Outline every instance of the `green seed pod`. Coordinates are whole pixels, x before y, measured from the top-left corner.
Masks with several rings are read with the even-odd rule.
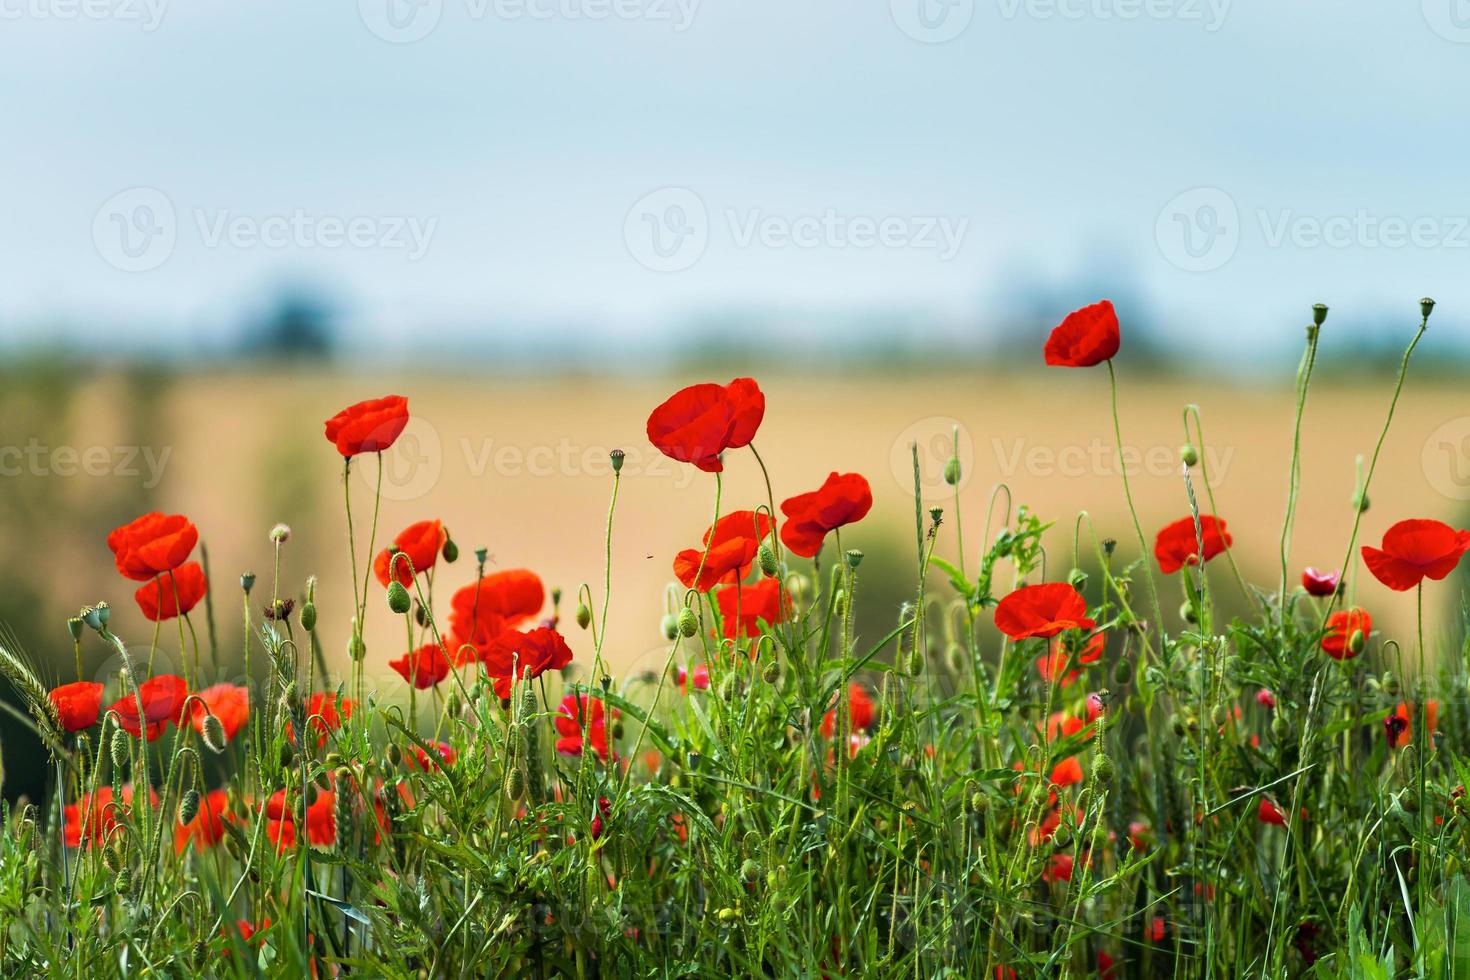
[[[1115,767],[1110,757],[1104,753],[1098,753],[1093,762],[1093,775],[1097,782],[1105,785],[1111,783],[1115,773]]]
[[[1192,603],[1187,601],[1182,603],[1179,609],[1179,614],[1182,619],[1189,623],[1194,624],[1198,623],[1198,614],[1196,609]]]
[[[624,733],[624,726],[622,721],[619,719],[613,721],[608,730],[612,740],[617,741],[623,737]]]
[[[212,713],[206,713],[201,726],[201,738],[207,748],[215,754],[221,754],[226,750],[227,738],[223,725],[219,718]]]
[[[395,742],[388,745],[386,753],[387,760],[390,768],[396,768],[402,763],[402,748]]]
[[[1366,645],[1366,636],[1362,629],[1355,629],[1349,637],[1348,646],[1349,651],[1355,655],[1361,653]]]
[[[769,544],[763,542],[760,546],[757,553],[758,564],[763,574],[769,577],[777,577],[780,571],[778,561],[774,551]]]
[[[126,765],[129,759],[129,745],[126,733],[121,729],[115,729],[111,737],[110,752],[114,767],[120,769]]]
[[[942,523],[943,513],[943,508],[937,505],[929,507],[928,512],[932,525],[936,527]]]
[[[726,907],[720,909],[718,913],[718,918],[720,922],[728,924],[734,922],[739,918],[739,912],[735,909]]]
[[[289,741],[281,744],[278,756],[279,766],[284,769],[291,767],[295,757],[295,752]]]
[[[969,801],[969,805],[972,812],[977,815],[982,815],[988,810],[990,802],[989,798],[985,793],[977,791],[970,796]]]
[[[95,609],[97,616],[100,621],[101,625],[106,626],[110,619],[110,607],[107,602],[101,601],[96,604]]]
[[[760,879],[763,874],[762,868],[758,862],[752,859],[747,859],[742,864],[740,870],[740,876],[743,881],[748,884],[753,884]]]
[[[848,549],[845,554],[847,565],[852,569],[856,569],[861,563],[864,557],[864,553],[858,549]]]
[[[918,676],[923,673],[925,662],[925,658],[922,650],[918,648],[914,648],[908,652],[906,665],[908,673],[912,676]]]
[[[1425,297],[1420,300],[1421,313],[1424,319],[1428,319],[1432,312],[1436,304],[1432,298]]]
[[[1290,725],[1283,712],[1278,711],[1273,718],[1271,724],[1271,733],[1278,740],[1282,740],[1289,736],[1291,732]]]
[[[678,628],[681,635],[686,638],[692,638],[698,631],[698,619],[692,607],[685,606],[681,611],[678,618]]]
[[[845,590],[838,590],[835,597],[834,607],[837,617],[845,617],[847,606],[847,596]]]
[[[452,563],[456,562],[459,556],[459,548],[452,538],[446,537],[441,553],[446,563]]]
[[[626,457],[625,452],[620,449],[614,449],[609,454],[610,462],[614,473],[619,474],[622,468]]]
[[[423,604],[415,601],[414,606],[414,615],[416,624],[421,627],[427,627],[429,619],[427,611]]]
[[[584,603],[579,603],[575,613],[575,618],[578,626],[585,630],[590,626],[592,615],[590,608]]]
[[[411,598],[407,590],[402,583],[395,579],[388,585],[387,596],[387,601],[390,611],[398,615],[403,615],[410,611],[412,604]]]
[[[196,789],[190,789],[183,794],[180,801],[178,813],[179,819],[182,824],[189,824],[197,817],[200,807],[200,795]]]
[[[774,685],[779,682],[781,674],[781,670],[779,661],[773,658],[766,663],[762,670],[762,678],[765,683],[769,685]]]
[[[67,629],[74,641],[79,641],[81,637],[84,624],[80,617],[70,617],[67,621]]]
[[[1188,467],[1193,468],[1199,463],[1199,454],[1197,448],[1192,444],[1186,443],[1179,449],[1179,455],[1182,462]]]
[[[957,457],[951,456],[946,462],[944,467],[943,474],[944,481],[950,486],[954,486],[958,484],[962,475],[961,464]]]
[[[119,836],[108,846],[102,850],[103,862],[106,868],[114,874],[119,873],[126,864],[126,851],[122,843],[123,837]]]
[[[349,641],[348,650],[350,658],[355,662],[360,662],[366,657],[366,647],[362,638],[354,632]]]
[[[300,613],[300,622],[303,628],[308,632],[313,632],[317,622],[317,609],[313,601],[308,601],[304,603]]]
[[[1133,669],[1131,660],[1124,658],[1120,658],[1115,664],[1113,672],[1113,681],[1116,686],[1123,687],[1129,684],[1132,678]]]
[[[240,584],[243,592],[248,596],[252,590],[256,580],[255,573],[245,572],[240,577]]]
[[[125,868],[117,873],[114,879],[114,890],[118,896],[126,897],[130,893],[132,885],[132,879],[130,871]]]
[[[660,625],[661,631],[667,641],[673,641],[679,634],[679,625],[678,618],[672,614],[666,614],[662,617]]]
[[[1370,506],[1370,500],[1367,494],[1359,492],[1354,494],[1351,501],[1354,508],[1360,513],[1366,512]]]
[[[1312,306],[1313,316],[1313,324],[1320,327],[1326,320],[1329,308],[1325,304],[1317,303]]]
[[[1052,844],[1056,850],[1063,850],[1067,848],[1071,845],[1073,835],[1070,827],[1067,823],[1063,822],[1056,827],[1052,839]]]

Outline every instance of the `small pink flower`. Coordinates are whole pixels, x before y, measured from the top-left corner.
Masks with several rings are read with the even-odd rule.
[[[1277,701],[1275,695],[1268,689],[1263,688],[1257,692],[1255,698],[1257,703],[1269,709],[1275,709],[1277,705]]]

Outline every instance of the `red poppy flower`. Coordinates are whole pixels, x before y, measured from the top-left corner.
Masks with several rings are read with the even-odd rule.
[[[1068,882],[1072,880],[1074,868],[1074,860],[1070,854],[1064,853],[1056,853],[1050,857],[1047,868],[1043,870],[1042,880],[1046,882],[1064,881]]]
[[[810,558],[817,554],[827,533],[842,526],[858,522],[867,515],[872,505],[871,490],[867,480],[859,474],[839,474],[833,471],[819,490],[787,499],[780,506],[787,519],[781,529],[781,540],[794,554]]]
[[[207,582],[201,565],[197,562],[188,562],[169,574],[163,574],[136,589],[135,600],[146,619],[155,623],[172,619],[181,613],[187,614],[202,600],[207,590]]]
[[[421,690],[433,687],[443,681],[449,674],[452,664],[444,649],[439,644],[427,644],[396,659],[388,662],[389,666],[402,676],[404,680]]]
[[[1442,580],[1454,569],[1470,546],[1470,531],[1455,529],[1437,520],[1411,519],[1397,522],[1384,533],[1381,549],[1363,545],[1362,557],[1375,578],[1392,590],[1407,591],[1420,584],[1423,579]]]
[[[1191,566],[1197,564],[1198,542],[1193,517],[1185,517],[1166,526],[1158,533],[1154,553],[1163,574],[1172,574],[1187,564]],[[1222,553],[1232,545],[1233,539],[1226,529],[1226,522],[1212,515],[1200,515],[1200,525],[1204,546],[1204,561],[1208,561]]]
[[[1057,711],[1050,715],[1045,724],[1045,737],[1047,741],[1052,742],[1075,735],[1082,732],[1085,726],[1083,720],[1064,711]]]
[[[849,732],[856,732],[869,729],[875,723],[876,711],[874,703],[866,688],[856,683],[850,683],[848,696]],[[833,707],[825,713],[821,727],[822,736],[830,739],[834,737],[837,723],[837,708]]]
[[[143,682],[136,694],[127,693],[108,708],[118,714],[122,728],[135,737],[139,736],[141,728],[138,703],[141,696],[143,712],[142,722],[147,722],[147,741],[155,741],[168,723],[178,723],[184,703],[188,696],[187,682],[177,675],[160,675]]]
[[[1083,780],[1084,776],[1080,761],[1076,756],[1071,756],[1058,762],[1053,768],[1050,778],[1051,784],[1060,788],[1077,784]]]
[[[95,723],[100,713],[104,686],[100,683],[79,681],[57,687],[49,691],[49,696],[63,728],[69,732],[76,732],[87,728]]]
[[[692,671],[682,666],[676,667],[676,680],[681,692],[687,694],[690,684],[697,690],[707,690],[710,685],[709,669],[707,664],[699,664],[693,667]]]
[[[1064,643],[1061,639],[1054,640],[1049,653],[1039,657],[1036,662],[1038,673],[1044,683],[1052,683],[1054,679],[1058,679],[1059,686],[1065,687],[1075,682],[1081,671],[1077,669],[1066,670],[1070,662],[1080,667],[1098,663],[1104,651],[1106,641],[1104,634],[1100,632],[1085,639],[1075,655],[1069,654]]]
[[[780,579],[767,578],[747,586],[743,585],[727,586],[716,593],[716,600],[722,619],[722,632],[726,639],[757,636],[760,631],[759,623],[763,621],[772,626],[785,621],[787,604],[784,598]]]
[[[222,789],[217,789],[202,795],[198,814],[187,824],[177,820],[175,827],[175,853],[182,853],[192,840],[200,849],[217,844],[225,836],[224,821],[229,818],[228,793]]]
[[[343,410],[325,422],[325,435],[329,442],[333,442],[341,455],[348,458],[364,452],[380,452],[389,448],[403,431],[408,421],[407,399],[401,396],[391,395],[382,398],[360,402]]]
[[[1397,722],[1391,726],[1387,725],[1390,747],[1401,748],[1410,744],[1413,739],[1413,723],[1415,712],[1415,706],[1405,703],[1400,703],[1386,721]],[[1433,735],[1437,730],[1438,704],[1437,700],[1428,700],[1423,707],[1429,735]]]
[[[378,553],[374,561],[374,571],[377,578],[385,588],[390,584],[390,564],[398,581],[406,588],[412,588],[414,575],[422,573],[433,567],[447,537],[440,520],[425,520],[411,525],[395,537],[393,546]],[[395,552],[402,552],[407,558],[393,561]]]
[[[749,574],[760,544],[770,532],[771,521],[767,514],[746,510],[732,513],[720,518],[705,534],[702,540],[704,547],[680,551],[673,562],[674,572],[684,586],[706,593],[717,584],[736,584]]]
[[[102,785],[95,794],[83,794],[77,802],[66,806],[63,811],[63,839],[66,847],[75,848],[108,842],[112,833],[127,816],[134,796],[133,785],[127,784],[122,787],[119,802],[111,786]],[[157,793],[150,788],[149,797],[155,807],[158,801]]]
[[[1372,626],[1371,616],[1366,610],[1355,607],[1349,610],[1334,611],[1327,620],[1327,631],[1321,642],[1321,649],[1333,658],[1338,660],[1351,659],[1358,654],[1349,647],[1354,633],[1361,631],[1365,640],[1371,632]]]
[[[278,790],[268,800],[265,807],[265,815],[267,819],[267,836],[280,852],[293,848],[296,843],[296,804],[293,798],[289,799],[285,790]],[[329,790],[317,790],[315,799],[306,807],[306,818],[308,839],[311,844],[321,847],[330,847],[336,842],[337,832],[335,813],[336,793]]]
[[[509,697],[514,678],[537,677],[547,670],[559,670],[571,662],[573,655],[563,636],[555,630],[547,627],[540,627],[527,631],[505,630],[481,657],[488,674],[495,679],[495,690],[502,699]]]
[[[182,515],[167,515],[151,512],[115,529],[108,535],[107,543],[114,555],[116,567],[121,574],[136,581],[146,582],[183,564],[199,540],[197,527]]]
[[[259,933],[269,928],[272,920],[268,917],[261,920],[259,925],[255,926],[245,919],[238,919],[236,925],[243,942],[248,942]],[[257,943],[262,945],[264,940],[263,936]]]
[[[1274,709],[1277,705],[1277,700],[1273,692],[1268,689],[1262,688],[1257,693],[1255,697],[1258,703],[1269,710]]]
[[[594,841],[600,838],[604,830],[606,819],[610,819],[611,813],[611,802],[605,797],[599,797],[597,808],[590,823],[590,836]]]
[[[249,688],[225,683],[220,683],[197,693],[197,697],[203,704],[195,702],[191,704],[192,713],[191,722],[194,728],[202,734],[206,715],[212,714],[220,721],[227,740],[232,740],[247,723],[249,715]]]
[[[1286,814],[1268,798],[1262,797],[1258,807],[1258,819],[1260,823],[1286,827],[1287,820]]]
[[[721,454],[728,449],[744,447],[751,442],[763,418],[765,403],[764,396],[754,379],[738,378],[725,386],[709,383],[690,386],[677,392],[653,411],[647,421],[646,432],[651,443],[665,455],[678,461],[689,462],[705,472],[722,472]]]
[[[429,744],[433,754],[416,745],[412,746],[412,755],[406,758],[409,765],[424,771],[433,771],[438,769],[441,765],[452,766],[457,758],[457,752],[447,743],[439,741]]]
[[[1120,333],[1118,320],[1111,301],[1103,300],[1072,312],[1052,331],[1045,345],[1045,363],[1052,366],[1081,367],[1095,366],[1116,356],[1120,346]]]
[[[582,732],[585,726],[588,743],[601,760],[606,762],[610,754],[605,711],[602,701],[584,694],[565,696],[553,720],[559,736],[556,745],[557,751],[564,754],[576,756],[582,753]],[[611,713],[613,718],[618,717],[619,712],[615,708]]]
[[[1302,584],[1305,591],[1312,596],[1323,597],[1333,595],[1336,591],[1340,581],[1341,573],[1336,571],[1328,573],[1309,566],[1304,569],[1302,576]]]
[[[1092,630],[1096,622],[1087,616],[1086,600],[1072,585],[1065,583],[1047,583],[1033,586],[1024,586],[1008,595],[998,603],[994,616],[996,627],[1014,641],[1034,637],[1051,638],[1068,629]]]
[[[534,618],[545,603],[545,591],[541,579],[533,572],[521,568],[496,572],[458,590],[452,598],[448,651],[456,664],[478,659],[504,630],[518,628]]]
[[[327,742],[329,732],[338,730],[346,719],[352,717],[356,703],[346,698],[339,699],[337,694],[319,691],[312,694],[306,704],[307,728],[318,733],[317,744],[319,748]],[[294,741],[295,735],[289,720],[286,726],[288,738]]]

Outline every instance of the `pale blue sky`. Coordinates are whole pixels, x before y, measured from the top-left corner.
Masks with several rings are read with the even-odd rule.
[[[0,0],[0,330],[15,340],[52,334],[111,348],[218,344],[287,280],[320,283],[344,304],[350,336],[382,353],[410,349],[431,332],[449,347],[555,326],[551,341],[655,349],[688,323],[743,316],[819,347],[845,337],[847,319],[880,313],[948,335],[985,335],[1016,313],[1025,284],[1066,296],[1098,288],[1138,297],[1175,340],[1200,331],[1216,351],[1258,350],[1284,335],[1294,347],[1309,304],[1322,298],[1354,328],[1403,330],[1420,294],[1434,294],[1448,331],[1470,322],[1470,126],[1470,2],[1450,0],[1380,4],[1186,0],[847,0],[334,0],[322,4],[273,0]]]

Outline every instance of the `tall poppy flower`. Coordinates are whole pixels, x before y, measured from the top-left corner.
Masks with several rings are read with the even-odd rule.
[[[1310,596],[1323,597],[1333,595],[1337,590],[1341,576],[1341,572],[1327,572],[1308,566],[1303,570],[1302,583],[1304,589]]]
[[[406,397],[390,395],[382,398],[364,401],[344,409],[325,422],[325,435],[343,457],[350,458],[364,452],[379,452],[390,448],[405,428],[409,418]]]
[[[726,586],[716,593],[716,602],[721,614],[723,635],[727,639],[756,636],[759,632],[759,623],[763,621],[772,626],[785,621],[787,603],[784,598],[781,582],[773,578],[765,578],[752,585]]]
[[[1120,333],[1119,324],[1112,302],[1103,300],[1079,309],[1068,315],[1050,334],[1044,348],[1045,362],[1049,366],[1083,367],[1095,366],[1114,357],[1120,348]]]
[[[452,766],[457,758],[457,751],[450,745],[444,741],[429,742],[432,752],[427,752],[416,744],[412,746],[412,755],[405,757],[405,761],[412,767],[428,772],[438,770],[441,764],[445,766]]]
[[[867,480],[859,474],[841,474],[833,472],[818,490],[788,498],[780,506],[787,519],[781,530],[781,541],[794,553],[803,557],[814,557],[820,549],[826,534],[835,529],[862,520],[872,507],[872,494]]]
[[[1351,641],[1354,634],[1360,631],[1365,639],[1372,632],[1372,618],[1366,610],[1355,607],[1348,610],[1334,611],[1327,620],[1327,631],[1321,641],[1321,649],[1334,659],[1340,660],[1351,659],[1357,655],[1357,651],[1351,650]]]
[[[588,743],[599,758],[605,763],[610,755],[610,747],[606,725],[607,713],[601,700],[585,694],[577,694],[564,697],[553,719],[558,735],[556,750],[563,754],[576,756],[582,753],[582,731],[586,730]],[[618,716],[618,710],[612,709],[611,714],[614,719]]]
[[[1049,652],[1036,660],[1037,670],[1042,681],[1049,684],[1055,682],[1064,687],[1073,684],[1081,672],[1077,667],[1094,665],[1100,661],[1105,648],[1106,641],[1104,633],[1100,632],[1085,639],[1073,655],[1069,653],[1062,639],[1054,639]],[[1069,663],[1077,665],[1068,671]]]
[[[146,741],[155,741],[168,723],[178,723],[188,694],[187,683],[183,678],[175,675],[159,675],[142,683],[136,693],[129,692],[112,704],[109,709],[118,715],[122,728],[137,738],[146,723]],[[140,719],[138,702],[141,697],[143,713]]]
[[[504,630],[518,628],[533,619],[540,611],[545,601],[545,590],[541,579],[533,572],[523,569],[512,569],[492,573],[458,590],[452,597],[448,650],[455,663],[479,659]]]
[[[765,405],[764,396],[754,379],[737,378],[727,385],[709,383],[690,386],[680,390],[656,408],[647,419],[646,431],[650,442],[663,454],[678,461],[691,463],[705,472],[722,472],[721,454],[729,449],[744,447],[752,441],[763,417]]]
[[[996,627],[1014,641],[1034,637],[1051,638],[1068,629],[1091,630],[1096,622],[1087,616],[1086,600],[1071,584],[1058,582],[1023,587],[1009,594],[998,603],[994,616]]]
[[[1408,591],[1421,583],[1423,579],[1442,580],[1455,568],[1470,546],[1470,531],[1455,529],[1439,521],[1423,519],[1411,519],[1395,523],[1384,533],[1381,549],[1363,545],[1361,553],[1365,563],[1379,582],[1396,591]]]
[[[109,784],[101,786],[95,794],[83,794],[76,802],[63,807],[63,839],[66,847],[79,849],[84,843],[89,847],[99,843],[105,843],[129,812],[134,796],[133,784],[125,784],[117,795]],[[155,807],[158,801],[157,793],[149,788],[149,799]]]
[[[275,792],[268,800],[264,809],[267,822],[267,836],[280,852],[294,847],[296,843],[296,801],[283,789]],[[311,844],[320,847],[331,847],[337,840],[337,829],[335,815],[335,792],[330,790],[320,790],[306,808],[307,837]]]
[[[1401,748],[1410,744],[1413,739],[1413,725],[1416,707],[1408,703],[1400,703],[1388,717],[1385,724],[1390,746],[1394,748]],[[1424,705],[1424,713],[1428,735],[1432,736],[1436,732],[1439,706],[1437,700],[1427,700]]]
[[[421,690],[434,687],[444,680],[449,674],[452,664],[443,647],[438,644],[430,643],[388,662],[388,666],[401,675],[408,683]]]
[[[434,566],[447,536],[440,520],[424,520],[411,525],[396,536],[392,546],[378,553],[374,561],[374,573],[384,588],[390,584],[390,566],[393,576],[406,588],[412,588],[413,576],[427,571]],[[406,556],[407,560],[394,561],[395,554],[400,552]]]
[[[203,733],[206,715],[212,714],[220,721],[227,740],[233,740],[249,719],[249,688],[221,682],[195,694],[201,703],[195,702],[191,704],[191,723],[197,732]]]
[[[848,700],[849,724],[850,732],[868,730],[876,721],[876,709],[871,696],[864,686],[852,682],[849,686]],[[821,727],[822,736],[833,739],[836,730],[838,709],[834,706],[825,713]]]
[[[158,576],[135,591],[135,600],[146,619],[155,622],[167,621],[181,614],[187,614],[202,600],[207,590],[207,581],[201,565],[197,562],[188,562],[170,573]]]
[[[319,691],[313,693],[306,702],[307,728],[317,733],[317,747],[319,748],[327,742],[330,732],[338,730],[346,719],[352,717],[356,704],[351,699],[340,698],[335,693]],[[294,731],[288,719],[286,726],[288,737],[294,741]]]
[[[1263,796],[1258,804],[1258,820],[1263,824],[1285,826],[1287,822],[1286,814],[1274,802]]]
[[[113,554],[118,572],[135,581],[146,582],[185,563],[198,541],[198,528],[183,515],[167,515],[151,511],[115,529],[107,536],[107,543]]]
[[[228,793],[220,788],[204,794],[200,800],[200,807],[196,816],[187,823],[176,821],[175,830],[175,853],[182,853],[192,841],[200,849],[213,846],[223,839],[225,834],[224,822],[229,818],[229,806]]]
[[[79,681],[54,688],[48,694],[63,728],[69,732],[76,732],[87,728],[95,723],[100,713],[104,684],[85,681]]]
[[[562,635],[557,631],[548,627],[539,627],[528,631],[504,630],[481,657],[488,674],[495,679],[495,689],[501,698],[508,698],[514,678],[534,678],[549,670],[560,670],[572,661],[573,654]]]
[[[1199,546],[1193,517],[1184,517],[1162,528],[1156,538],[1154,553],[1162,573],[1173,574],[1186,565],[1196,565],[1199,555]],[[1225,521],[1212,515],[1200,515],[1200,529],[1204,547],[1203,560],[1207,562],[1229,548],[1234,541],[1227,530]]]
[[[733,584],[745,578],[749,573],[760,545],[770,532],[771,520],[767,514],[744,510],[725,515],[706,531],[702,541],[704,547],[684,550],[676,555],[673,565],[676,576],[685,587],[707,592],[717,584]]]

